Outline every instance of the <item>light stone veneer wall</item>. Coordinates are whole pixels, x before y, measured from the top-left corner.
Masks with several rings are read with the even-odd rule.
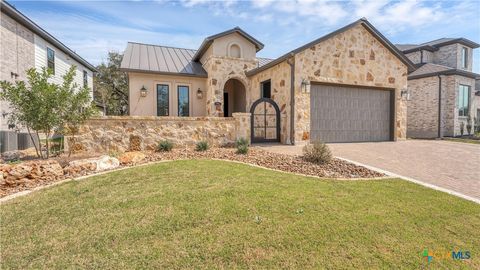
[[[251,88],[251,93],[248,107],[251,107],[252,103],[260,98],[261,90],[260,91],[261,82],[271,79],[271,97],[279,107],[280,111],[280,124],[281,128],[280,133],[280,141],[283,143],[289,143],[291,140],[289,132],[290,128],[290,118],[291,112],[290,99],[291,79],[290,75],[291,71],[290,65],[285,61],[266,70],[254,75],[250,78]]]
[[[16,78],[11,76],[11,72],[18,74],[17,80],[26,80],[27,75],[26,72],[29,69],[34,67],[34,34],[29,30],[4,13],[2,12],[0,17],[1,21],[0,52],[0,82],[5,80],[13,83]],[[0,130],[6,130],[8,127],[7,118],[3,118],[1,114],[4,112],[8,113],[8,103],[0,100]]]
[[[401,90],[407,90],[407,66],[403,63],[385,47],[360,24],[344,32],[340,33],[297,54],[295,60],[295,141],[309,140],[310,134],[310,94],[301,91],[301,83],[303,78],[312,82],[345,84],[372,87],[390,88],[395,92],[394,135],[395,140],[406,138],[407,115],[407,103],[401,96]]]
[[[176,147],[188,145],[193,145],[199,141],[204,140],[208,141],[210,145],[221,146],[233,145],[236,139],[241,138],[249,138],[250,130],[250,113],[237,113],[232,117],[227,118],[211,117],[147,117],[131,116],[127,117],[107,116],[90,119],[87,123],[80,128],[79,133],[73,141],[71,137],[67,137],[67,149],[72,148],[76,152],[91,152],[100,153],[151,150],[155,150],[158,144],[161,140],[168,140],[174,143]]]
[[[236,79],[244,85],[246,92],[246,100],[250,100],[251,90],[250,83],[245,74],[245,71],[253,69],[258,66],[258,61],[239,58],[235,58],[224,56],[216,56],[212,55],[206,59],[203,65],[208,74],[206,89],[206,116],[222,116],[224,111],[216,111],[215,102],[219,102],[223,105],[223,94],[226,82],[230,79]],[[249,108],[248,103],[245,112]],[[220,109],[223,110],[223,106]]]

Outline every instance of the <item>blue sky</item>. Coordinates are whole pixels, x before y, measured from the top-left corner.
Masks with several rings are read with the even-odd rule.
[[[341,27],[364,16],[387,37],[394,43],[421,43],[443,37],[464,37],[480,43],[480,1],[393,1],[385,0],[367,1],[363,0],[347,1],[320,1],[316,0],[288,1],[271,1],[267,0],[245,1],[233,1],[186,0],[179,1],[10,1],[14,6],[87,60],[96,65],[105,59],[108,51],[124,51],[127,41],[166,45],[196,49],[205,37],[238,26],[265,44],[265,48],[257,54],[261,57],[275,58],[291,50]],[[474,61],[474,71],[480,74],[480,48],[475,50]]]

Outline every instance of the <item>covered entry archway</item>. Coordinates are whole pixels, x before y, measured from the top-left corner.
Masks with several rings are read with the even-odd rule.
[[[251,143],[264,142],[280,142],[280,111],[278,106],[272,99],[268,98],[261,98],[253,103],[250,111],[251,115]]]
[[[226,117],[232,117],[232,113],[241,112],[246,112],[246,92],[244,84],[240,80],[232,78],[225,83],[223,95],[223,115]]]

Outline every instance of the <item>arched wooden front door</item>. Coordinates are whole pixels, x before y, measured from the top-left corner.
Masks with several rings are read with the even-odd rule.
[[[280,142],[280,111],[278,106],[272,99],[268,98],[261,98],[253,103],[250,111],[251,115],[251,143],[266,142]]]

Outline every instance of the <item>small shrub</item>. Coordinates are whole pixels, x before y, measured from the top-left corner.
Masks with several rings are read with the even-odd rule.
[[[162,140],[164,141],[160,141],[157,147],[157,151],[164,152],[168,152],[172,150],[174,145],[173,144],[171,141],[167,140]]]
[[[465,123],[463,122],[461,122],[460,125],[460,135],[463,136],[464,134]]]
[[[247,154],[248,152],[248,145],[238,145],[237,148],[237,153],[240,154]]]
[[[242,138],[237,139],[235,143],[236,147],[243,145],[247,145],[248,147],[249,143],[248,139],[242,137]]]
[[[197,141],[196,147],[196,151],[204,151],[208,150],[209,146],[207,141],[199,141],[198,143]]]
[[[243,138],[240,138],[236,140],[235,145],[237,149],[237,153],[240,154],[246,154],[248,153],[249,141],[247,139]]]
[[[332,155],[330,150],[327,145],[320,141],[316,141],[314,142],[309,144],[303,147],[303,158],[307,161],[318,164],[323,164],[328,163],[332,160]]]

